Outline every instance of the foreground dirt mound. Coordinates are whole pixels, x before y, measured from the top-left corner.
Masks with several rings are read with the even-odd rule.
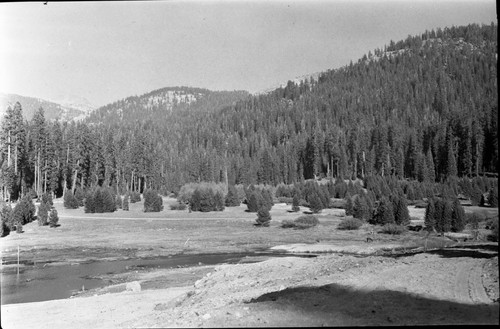
[[[188,293],[172,307],[155,312],[154,316],[141,318],[123,325],[155,327],[182,326],[226,327],[235,326],[319,326],[453,324],[494,324],[499,322],[498,304],[491,300],[497,298],[499,293],[488,295],[483,285],[483,276],[499,257],[494,253],[477,253],[468,258],[436,252],[396,258],[374,256],[362,257],[334,255],[322,256],[314,259],[294,258],[278,258],[255,264],[227,265],[216,267],[214,272],[197,281],[193,290]],[[498,291],[498,270],[495,284],[492,278],[493,290]],[[495,272],[489,271],[493,277]]]

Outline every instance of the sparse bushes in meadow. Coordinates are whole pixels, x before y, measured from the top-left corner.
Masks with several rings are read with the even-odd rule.
[[[222,192],[218,190],[215,194],[212,189],[208,187],[195,189],[189,201],[190,210],[193,211],[207,212],[214,211],[223,211],[225,208],[225,201]]]
[[[221,192],[222,196],[226,195],[226,191],[228,191],[228,188],[226,184],[222,183],[204,182],[198,183],[188,183],[182,186],[179,191],[177,197],[178,201],[186,203],[190,202],[193,194],[197,190],[206,190],[210,189],[215,197],[216,192]]]
[[[346,218],[344,219],[338,224],[337,229],[344,230],[357,230],[363,225],[363,221],[359,219],[350,217],[351,218]]]
[[[319,221],[316,216],[312,215],[303,215],[305,216],[301,216],[294,220],[283,220],[280,227],[284,228],[305,229],[313,227],[318,225]]]
[[[157,190],[147,189],[143,192],[144,200],[144,212],[159,212],[163,210],[163,202],[162,197],[158,194]]]

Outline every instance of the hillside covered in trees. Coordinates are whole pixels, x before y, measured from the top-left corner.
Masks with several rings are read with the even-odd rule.
[[[153,188],[165,193],[178,191],[185,183],[202,181],[225,182],[232,184],[289,184],[316,177],[351,178],[379,175],[426,182],[443,181],[450,177],[469,177],[498,172],[497,24],[446,28],[426,32],[369,52],[355,63],[322,73],[319,78],[293,83],[264,95],[252,96],[245,92],[213,92],[203,89],[182,87],[161,89],[145,95],[130,97],[98,109],[82,122],[61,123],[57,121],[48,121],[40,109],[29,122],[22,118],[22,104],[9,108],[2,122],[1,142],[2,148],[0,185],[5,186],[4,192],[15,198],[31,189],[40,194],[47,190],[62,196],[64,188],[111,186],[120,191]]]

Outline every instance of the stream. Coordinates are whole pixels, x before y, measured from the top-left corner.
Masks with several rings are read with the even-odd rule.
[[[241,262],[254,262],[261,261],[263,256],[278,257],[282,256],[295,257],[302,257],[299,254],[250,252],[252,253],[245,253],[209,254],[183,255],[110,261],[95,261],[84,263],[62,264],[50,264],[50,262],[36,263],[24,261],[19,268],[14,265],[18,262],[4,260],[3,264],[9,264],[9,266],[2,265],[0,273],[1,285],[1,304],[25,303],[68,298],[80,291],[103,287],[112,283],[95,277],[105,274],[118,274],[138,270],[164,269],[205,265],[233,264]],[[314,257],[314,255],[301,255],[304,257]]]

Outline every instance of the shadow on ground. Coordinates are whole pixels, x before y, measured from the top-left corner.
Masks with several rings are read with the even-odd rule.
[[[373,325],[411,325],[476,324],[499,324],[499,303],[474,305],[422,297],[418,295],[399,291],[381,290],[368,290],[354,289],[336,284],[329,284],[316,287],[298,287],[265,294],[248,302],[248,305],[256,310],[272,310],[274,322],[269,324],[287,326],[291,324],[297,325],[316,326],[326,325],[330,326]]]

